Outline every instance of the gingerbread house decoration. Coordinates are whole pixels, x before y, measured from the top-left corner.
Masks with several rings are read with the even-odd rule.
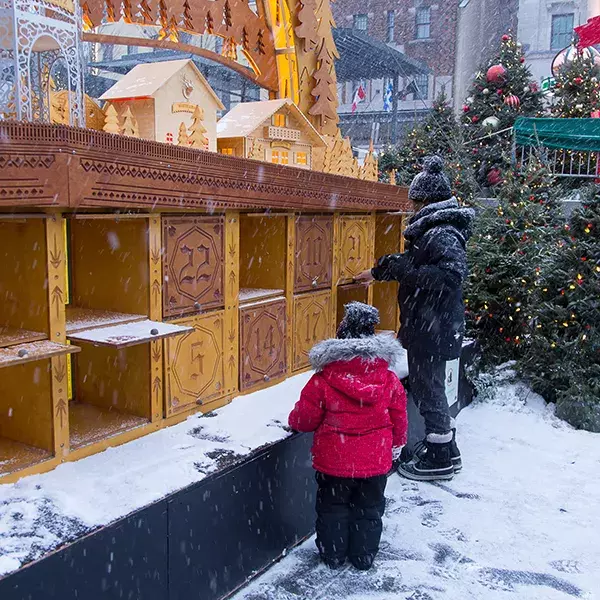
[[[217,139],[219,153],[245,158],[249,158],[307,169],[311,169],[313,165],[313,149],[326,147],[326,143],[313,126],[293,102],[287,99],[242,103],[237,105],[217,123]]]
[[[192,61],[187,59],[137,65],[105,93],[100,98],[106,102],[104,109],[107,116],[109,111],[115,127],[119,132],[127,135],[134,131],[142,138],[161,142],[176,143],[181,140],[190,145],[213,151],[217,151],[216,133],[217,112],[224,110],[224,106],[207,81]],[[190,141],[193,131],[202,130],[202,145],[195,144]],[[181,136],[180,133],[184,128],[190,131],[190,136]]]

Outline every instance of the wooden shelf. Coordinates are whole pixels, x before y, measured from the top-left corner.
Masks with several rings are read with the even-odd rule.
[[[13,346],[32,342],[45,340],[48,336],[44,333],[8,327],[6,326],[0,326],[0,348],[5,348]]]
[[[12,366],[26,363],[45,359],[64,354],[71,354],[79,352],[80,348],[76,346],[60,344],[46,340],[13,346],[6,348],[0,348],[0,368]]]
[[[0,476],[23,470],[52,458],[52,454],[45,450],[14,441],[0,436]]]
[[[87,404],[76,402],[71,402],[69,408],[70,446],[72,451],[113,437],[131,430],[148,424],[149,420],[136,416]]]
[[[71,306],[67,306],[66,311],[66,331],[68,335],[74,333],[91,329],[101,328],[146,320],[147,316],[143,315],[130,314]]]
[[[263,300],[284,296],[284,289],[267,289],[245,288],[241,288],[239,292],[239,302],[243,305],[256,302]]]
[[[146,320],[112,326],[89,329],[68,335],[69,340],[81,343],[89,343],[95,346],[105,346],[117,349],[124,348],[184,334],[193,331],[193,327],[182,326],[152,321]]]

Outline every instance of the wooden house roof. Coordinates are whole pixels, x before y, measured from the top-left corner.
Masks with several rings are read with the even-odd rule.
[[[119,100],[151,97],[175,75],[183,69],[189,66],[211,94],[219,110],[224,110],[223,104],[208,82],[192,61],[188,59],[177,60],[138,64],[125,75],[113,86],[101,96],[100,100]]]
[[[217,138],[235,138],[246,137],[250,135],[282,108],[285,107],[300,124],[311,138],[316,146],[325,146],[326,142],[296,105],[288,99],[280,99],[276,100],[239,103],[217,122]]]

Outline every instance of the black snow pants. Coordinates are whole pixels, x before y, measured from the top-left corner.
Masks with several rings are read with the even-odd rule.
[[[318,485],[316,508],[317,515],[316,528],[317,537],[316,542],[320,555],[324,560],[343,559],[350,557],[375,556],[378,552],[382,529],[382,518],[385,507],[385,498],[384,493],[388,476],[383,475],[366,478],[339,478],[316,472],[316,478]]]

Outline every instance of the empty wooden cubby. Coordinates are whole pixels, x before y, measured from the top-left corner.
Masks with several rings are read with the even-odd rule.
[[[378,259],[384,255],[400,253],[404,250],[403,230],[405,216],[397,214],[382,214],[376,216],[375,235],[375,258]],[[398,286],[397,282],[375,282],[373,286],[373,305],[379,309],[381,322],[379,327],[380,331],[392,331],[397,332],[399,327],[399,308],[397,300]]]
[[[163,360],[162,339],[184,334],[191,328],[148,319],[160,319],[162,300],[161,287],[161,240],[160,217],[156,215],[141,215],[121,216],[100,214],[96,215],[76,215],[69,219],[68,235],[69,245],[69,280],[70,296],[67,308],[66,329],[68,338],[82,348],[72,364],[72,398],[69,404],[70,447],[72,452],[109,439],[116,443],[115,437],[160,420],[163,415]]]
[[[76,352],[78,348],[64,344],[64,311],[63,300],[65,291],[63,222],[60,217],[39,215],[16,217],[0,216],[0,259],[2,266],[0,281],[0,477],[24,470],[49,461],[62,452],[59,429],[66,419],[64,358],[66,354]]]

